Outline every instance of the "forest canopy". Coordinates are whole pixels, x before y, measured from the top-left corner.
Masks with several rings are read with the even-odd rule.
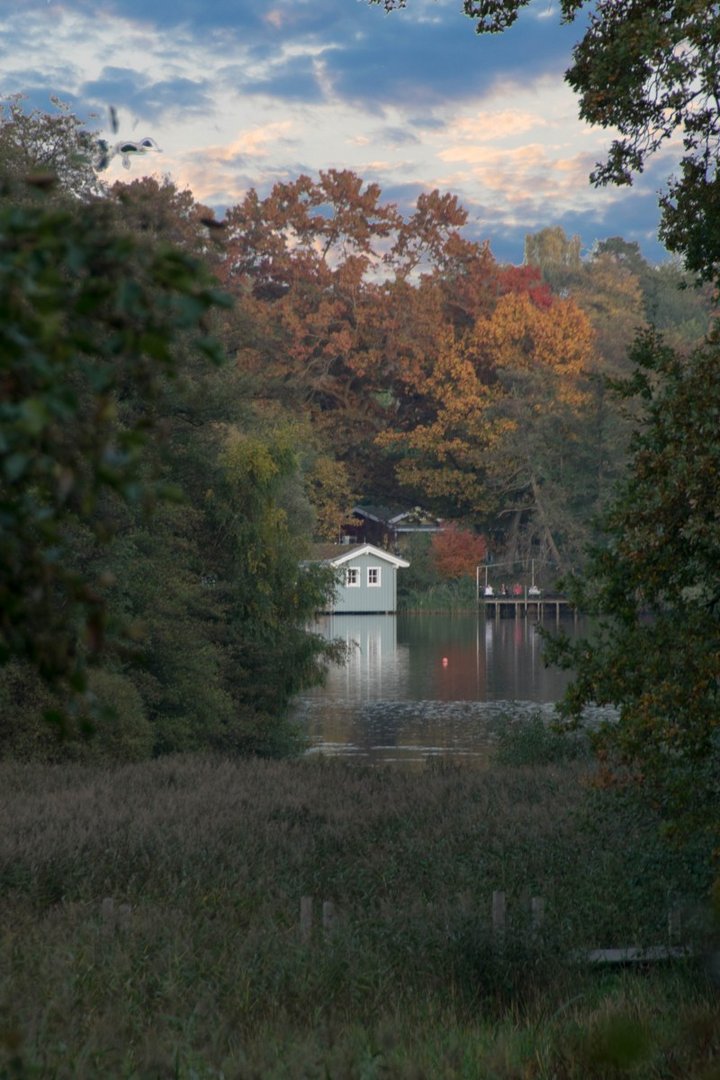
[[[276,184],[265,197],[252,190],[219,221],[186,190],[150,178],[106,186],[98,175],[95,139],[62,107],[54,118],[14,104],[3,112],[0,136],[7,151],[0,206],[3,294],[1,497],[4,512],[0,696],[3,709],[2,752],[30,756],[82,751],[83,739],[58,743],[39,718],[43,712],[75,736],[97,727],[92,751],[120,758],[207,746],[242,752],[278,752],[289,745],[288,707],[297,690],[319,679],[332,650],[306,627],[333,585],[309,558],[311,540],[335,540],[358,498],[422,505],[509,558],[543,560],[553,569],[579,567],[594,522],[624,464],[631,421],[606,393],[603,376],[629,374],[626,352],[635,332],[663,312],[666,333],[683,353],[703,340],[711,309],[709,292],[685,287],[690,279],[677,263],[651,267],[633,244],[611,236],[583,260],[560,227],[528,236],[525,266],[501,265],[488,246],[465,237],[466,212],[452,193],[424,192],[407,214],[353,172],[332,170]],[[53,161],[44,156],[50,130],[53,135]]]

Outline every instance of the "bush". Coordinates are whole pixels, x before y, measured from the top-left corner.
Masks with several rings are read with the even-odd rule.
[[[11,661],[0,669],[0,757],[21,760],[49,761],[57,757],[59,748],[58,733],[42,716],[56,704],[53,694],[30,664],[22,661]]]
[[[509,718],[499,732],[496,753],[497,764],[512,766],[539,765],[552,764],[591,758],[591,749],[587,736],[581,732],[561,732],[554,729],[540,713],[535,713],[529,718],[520,720]]]
[[[398,595],[398,606],[400,610],[411,611],[445,611],[474,610],[477,605],[474,579],[465,578],[457,581],[449,581],[430,585],[424,589],[420,588],[413,589],[403,588]]]
[[[87,747],[90,755],[107,761],[126,762],[138,761],[148,758],[152,753],[154,737],[152,727],[146,715],[141,695],[130,679],[122,674],[105,670],[94,670],[89,673],[88,691],[94,702],[98,725]]]

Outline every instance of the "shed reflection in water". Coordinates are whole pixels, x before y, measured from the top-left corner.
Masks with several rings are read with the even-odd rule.
[[[298,701],[297,716],[307,730],[313,750],[348,755],[368,760],[422,760],[433,755],[486,758],[493,731],[512,712],[550,711],[567,684],[567,674],[543,666],[542,642],[531,619],[485,620],[484,615],[464,614],[327,616],[312,628],[329,638],[338,638],[348,644],[348,662],[331,667],[325,686],[306,692]]]

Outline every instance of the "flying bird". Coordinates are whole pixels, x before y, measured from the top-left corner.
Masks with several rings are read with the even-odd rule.
[[[116,143],[111,152],[111,157],[118,153],[121,157],[123,166],[127,169],[130,169],[130,164],[131,156],[135,154],[144,154],[151,150],[161,152],[160,148],[152,137],[145,137],[138,141],[127,141]]]
[[[148,136],[137,141],[127,140],[118,142],[110,148],[104,140],[99,140],[100,157],[97,166],[99,170],[105,169],[114,156],[120,155],[123,167],[129,169],[132,156],[145,154],[150,150],[162,152],[154,139]]]

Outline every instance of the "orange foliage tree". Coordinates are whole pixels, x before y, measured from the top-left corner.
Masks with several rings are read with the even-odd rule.
[[[538,303],[529,292],[507,293],[498,299],[492,312],[478,317],[469,332],[447,331],[432,370],[422,386],[422,407],[416,409],[417,421],[404,424],[404,429],[382,433],[378,440],[396,459],[396,475],[401,483],[415,487],[422,494],[478,516],[492,514],[504,518],[518,538],[522,530],[529,544],[540,544],[552,561],[561,562],[559,541],[554,534],[558,508],[558,488],[570,480],[584,453],[582,434],[588,402],[587,374],[592,365],[594,335],[588,319],[572,300],[556,299],[549,305],[543,292]]]
[[[441,531],[432,536],[431,551],[434,566],[439,576],[443,578],[451,579],[474,575],[477,566],[485,560],[487,552],[487,545],[485,537],[451,523]]]

